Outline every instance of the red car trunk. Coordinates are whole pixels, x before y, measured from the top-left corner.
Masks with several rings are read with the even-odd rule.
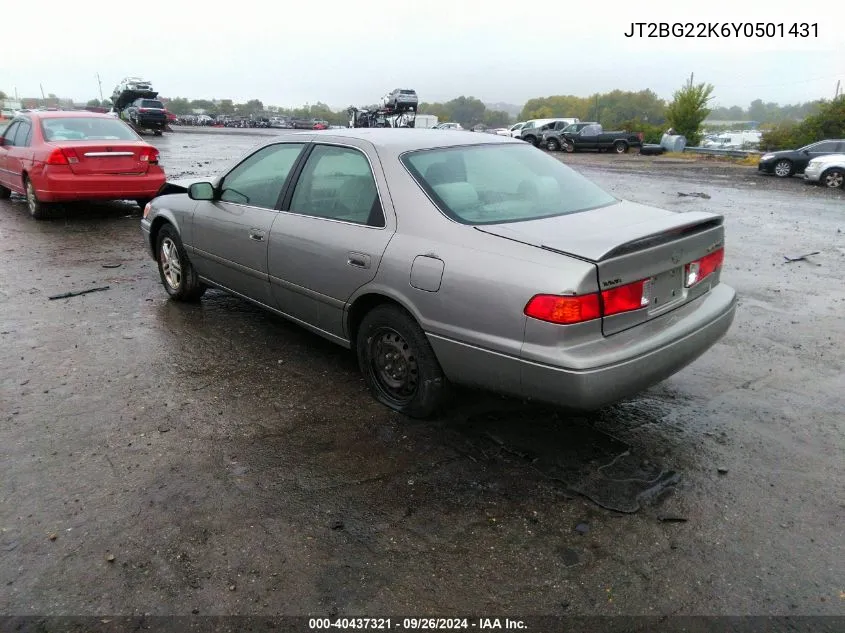
[[[60,149],[74,175],[114,174],[135,175],[142,175],[147,173],[150,163],[157,161],[157,153],[155,149],[148,146],[142,146],[134,143],[98,141],[94,142],[63,142]],[[58,164],[62,164],[60,157]]]

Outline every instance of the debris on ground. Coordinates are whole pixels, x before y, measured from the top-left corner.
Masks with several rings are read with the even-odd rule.
[[[658,515],[658,520],[662,522],[673,523],[688,522],[688,518],[676,515]]]
[[[104,291],[110,289],[110,286],[105,286],[101,287],[97,287],[80,291],[69,292],[57,295],[49,296],[48,299],[53,300],[73,297],[90,293],[95,292]]]
[[[114,562],[115,560],[115,555],[113,554],[108,554],[107,558],[105,559],[109,562]]]
[[[795,257],[791,257],[784,255],[785,263],[791,263],[801,261],[807,261],[806,257],[807,258],[811,256],[821,254],[817,251]]]
[[[49,540],[54,541],[57,539],[58,535],[57,533],[50,533],[48,536]]]
[[[710,199],[711,197],[710,195],[702,192],[692,192],[690,193],[678,192],[678,196],[683,197],[695,197],[705,199]]]
[[[728,473],[729,471],[727,467],[721,466],[717,468],[718,473],[723,475]]]
[[[102,267],[111,269],[118,268],[122,266],[122,263],[108,263],[106,264],[102,264]]]
[[[576,525],[575,530],[577,532],[580,534],[586,534],[589,532],[590,528],[589,524],[583,522]]]

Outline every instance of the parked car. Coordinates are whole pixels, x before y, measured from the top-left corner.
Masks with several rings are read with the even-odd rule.
[[[115,93],[119,93],[127,90],[132,91],[152,91],[152,84],[148,81],[138,77],[127,77],[122,80],[115,89]]]
[[[386,100],[386,107],[393,110],[402,111],[412,110],[416,111],[418,104],[418,97],[416,92],[411,89],[402,89],[396,88],[388,96]]]
[[[597,125],[597,122],[580,122],[562,126],[558,126],[546,129],[542,134],[540,145],[550,151],[557,151],[562,149],[561,136],[565,133],[575,133],[590,125]]]
[[[552,118],[550,119],[542,119],[528,120],[525,124],[519,131],[518,137],[524,141],[536,146],[540,143],[543,133],[550,129],[562,129],[568,125],[578,122],[578,118]]]
[[[464,130],[460,123],[454,122],[444,122],[437,125],[434,129],[447,130],[456,130],[460,131]]]
[[[36,220],[46,217],[51,203],[63,201],[133,199],[142,207],[158,193],[165,181],[165,175],[158,161],[159,151],[144,141],[124,122],[105,114],[77,112],[35,112],[16,117],[0,137],[0,198],[7,197],[13,192],[26,196],[30,213]]]
[[[804,177],[806,181],[818,183],[830,188],[845,188],[845,154],[830,154],[811,159],[804,171]]]
[[[625,153],[632,147],[641,147],[643,140],[643,134],[624,131],[604,131],[601,125],[595,123],[582,127],[580,130],[561,134],[560,141],[564,151],[573,152],[581,149],[612,150],[618,153]]]
[[[156,134],[160,134],[166,127],[168,122],[166,109],[162,102],[154,99],[137,99],[124,110],[124,115],[129,122],[142,129],[153,129]]]
[[[702,354],[727,331],[735,314],[736,292],[720,281],[724,249],[723,216],[699,211],[678,213],[618,200],[550,155],[511,138],[469,132],[355,128],[319,134],[287,133],[252,151],[215,179],[174,182],[145,209],[140,226],[166,292],[175,300],[199,300],[208,285],[218,287],[285,317],[354,352],[369,389],[378,401],[409,416],[426,417],[441,408],[449,381],[578,409],[595,409],[638,392],[670,376]]]
[[[507,134],[501,134],[505,136],[518,137],[520,129],[525,125],[525,122],[518,122],[508,128]]]
[[[784,178],[803,173],[812,158],[833,154],[845,153],[845,139],[829,139],[813,143],[795,150],[787,150],[767,153],[762,156],[758,165],[758,171]]]

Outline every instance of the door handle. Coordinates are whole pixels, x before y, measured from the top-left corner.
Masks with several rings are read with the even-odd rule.
[[[367,269],[370,267],[370,256],[368,255],[356,252],[349,252],[347,264],[351,266]]]
[[[263,241],[265,237],[265,232],[261,230],[256,228],[251,228],[249,234],[250,239],[257,241]]]

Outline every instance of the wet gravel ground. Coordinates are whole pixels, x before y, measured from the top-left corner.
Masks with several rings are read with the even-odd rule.
[[[243,301],[210,291],[198,306],[169,302],[141,239],[138,208],[124,203],[68,205],[47,222],[31,221],[19,197],[0,203],[0,614],[312,614],[316,615],[457,614],[541,615],[560,614],[844,614],[843,582],[845,354],[845,206],[842,193],[758,176],[753,168],[579,153],[562,159],[619,196],[672,209],[720,211],[727,216],[728,252],[723,280],[741,293],[738,315],[730,334],[693,365],[640,397],[585,417],[473,392],[462,393],[448,418],[410,422],[369,398],[351,354]],[[206,175],[262,140],[257,134],[176,133],[153,139],[171,176]],[[49,295],[100,286],[109,290],[52,302]],[[648,485],[669,472],[678,483],[658,496]],[[577,493],[603,477],[592,499]],[[786,264],[783,257],[815,252],[808,260]],[[624,512],[610,510],[621,499],[636,502]]]

